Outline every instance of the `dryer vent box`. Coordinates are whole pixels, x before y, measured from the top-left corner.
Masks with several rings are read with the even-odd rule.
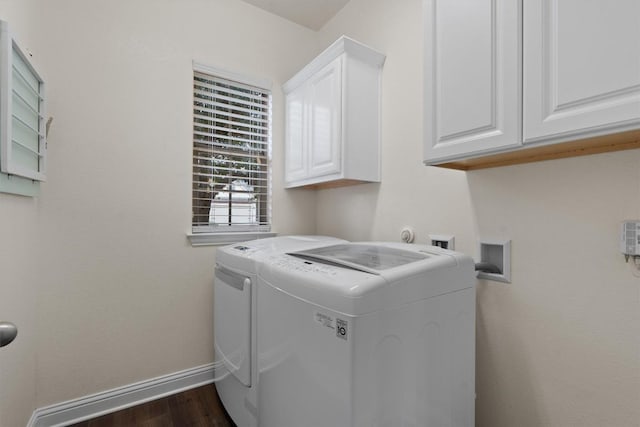
[[[511,243],[511,240],[501,241],[490,241],[486,240],[480,242],[480,262],[493,264],[499,269],[500,273],[493,273],[479,272],[477,277],[483,279],[497,281],[507,283],[511,283],[510,247]]]

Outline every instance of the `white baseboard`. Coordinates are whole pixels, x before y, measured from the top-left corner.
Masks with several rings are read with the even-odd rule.
[[[208,364],[167,375],[102,392],[81,398],[68,401],[46,407],[35,409],[27,427],[62,427],[140,404],[203,385],[212,383],[214,379],[214,364]]]

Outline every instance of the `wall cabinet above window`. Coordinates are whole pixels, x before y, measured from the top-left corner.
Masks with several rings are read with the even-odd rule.
[[[46,131],[44,81],[31,63],[28,54],[24,52],[16,42],[10,32],[6,22],[0,20],[0,172],[8,175],[26,178],[36,181],[44,181],[46,168]]]
[[[286,97],[285,176],[286,188],[306,186],[313,188],[339,186],[359,183],[380,181],[380,75],[385,56],[353,40],[343,36],[288,81],[283,87]]]
[[[633,0],[608,1],[550,0],[471,2],[452,0],[424,0],[425,44],[425,164],[464,169],[472,169],[640,147],[640,28],[636,22],[640,12],[640,2]]]

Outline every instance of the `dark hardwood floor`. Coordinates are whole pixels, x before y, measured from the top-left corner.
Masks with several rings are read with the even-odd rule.
[[[213,384],[211,384],[183,392],[130,408],[78,423],[69,427],[109,427],[116,426],[121,427],[133,426],[156,427],[181,427],[194,426],[237,427],[223,408]]]

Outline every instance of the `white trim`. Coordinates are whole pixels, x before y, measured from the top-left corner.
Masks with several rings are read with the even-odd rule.
[[[60,427],[90,419],[157,399],[214,382],[214,364],[208,364],[170,374],[87,396],[82,398],[71,400],[35,410],[26,427]]]
[[[241,232],[207,233],[195,233],[187,232],[187,237],[191,243],[191,245],[195,247],[200,246],[211,246],[213,245],[218,246],[253,240],[277,236],[276,232]]]
[[[332,61],[346,52],[350,57],[358,59],[375,67],[382,67],[387,56],[370,47],[355,40],[343,35],[315,58],[301,70],[283,84],[283,90],[285,94],[289,94]]]
[[[225,79],[261,88],[270,91],[272,90],[272,83],[270,79],[250,76],[239,73],[216,67],[210,66],[200,62],[193,60],[192,65],[194,71],[211,75]]]

